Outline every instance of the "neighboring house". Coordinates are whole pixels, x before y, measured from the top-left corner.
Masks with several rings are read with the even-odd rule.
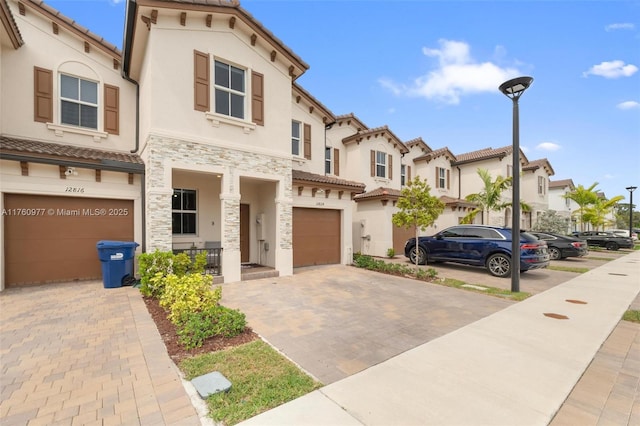
[[[580,208],[573,200],[564,197],[569,193],[576,189],[572,179],[561,179],[563,180],[549,181],[548,206],[549,210],[555,210],[559,216],[567,218],[568,224],[567,233],[579,230],[574,213]]]
[[[512,177],[514,172],[512,162],[512,145],[496,149],[488,148],[456,155],[456,159],[452,164],[455,171],[455,176],[459,183],[459,198],[463,199],[470,194],[479,193],[484,190],[482,181],[478,176],[478,169],[487,169],[493,181],[499,176],[505,177]],[[493,211],[489,212],[488,224],[485,212],[485,216],[478,214],[475,219],[475,223],[480,223],[501,226],[508,226],[511,222],[511,209],[509,208],[500,211]],[[502,202],[512,202],[512,192],[508,189],[502,193]],[[526,165],[528,161],[522,150],[520,156],[521,167]],[[516,172],[521,172],[520,166]],[[521,225],[524,228],[523,222]]]
[[[397,212],[396,202],[400,194],[402,157],[409,150],[387,126],[368,128],[352,114],[337,117],[336,122],[328,131],[328,144],[337,148],[344,165],[340,167],[341,176],[347,179],[364,183],[367,192],[354,196],[355,204],[353,214],[353,248],[356,252],[377,256],[385,256],[388,249],[400,244],[404,246],[407,233],[400,228],[394,227],[391,221],[393,213]]]
[[[101,277],[101,265],[97,258],[96,241],[101,240],[142,241],[143,195],[141,191],[144,169],[141,159],[135,152],[135,85],[121,78],[121,55],[117,48],[38,0],[0,0],[0,201],[3,217],[0,227],[0,290],[4,285]]]
[[[435,150],[431,149],[420,137],[406,143],[409,153],[404,157],[407,163],[408,181],[417,175],[426,180],[430,188],[430,194],[438,197],[445,205],[445,210],[435,222],[434,226],[426,228],[421,234],[433,234],[440,230],[460,223],[462,219],[476,205],[458,197],[460,189],[459,180],[452,165],[456,160],[456,156],[446,147]]]
[[[524,219],[524,224],[522,229],[531,229],[544,212],[549,209],[549,179],[555,173],[549,161],[545,158],[531,161],[522,167],[523,173],[520,182],[521,189],[520,193],[523,200],[528,204],[531,209],[529,212],[521,212]]]

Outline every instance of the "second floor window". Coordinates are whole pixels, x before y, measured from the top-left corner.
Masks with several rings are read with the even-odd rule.
[[[291,151],[292,155],[299,156],[300,154],[300,150],[301,128],[301,123],[297,121],[292,121],[292,132],[291,147]]]
[[[91,81],[78,78],[63,74],[60,74],[60,119],[62,124],[93,129],[98,129],[98,83]]]
[[[245,119],[245,72],[244,70],[216,60],[215,63],[215,112],[219,114],[226,115],[241,119]]]
[[[539,176],[538,179],[538,194],[545,194],[545,178],[541,176]]]
[[[401,176],[401,186],[405,186],[406,184],[406,166],[403,164],[402,163],[400,172]]]
[[[196,191],[188,189],[174,189],[172,199],[172,233],[175,235],[196,234],[196,218],[197,214],[196,203]]]
[[[436,188],[443,189],[449,189],[450,185],[449,181],[450,171],[447,169],[439,167],[436,167]]]
[[[386,153],[378,151],[376,151],[376,177],[386,178]]]
[[[332,148],[330,147],[325,147],[325,174],[331,174],[331,165],[332,161],[331,160],[331,156]]]
[[[512,177],[513,175],[513,166],[511,165],[507,165],[507,177]]]

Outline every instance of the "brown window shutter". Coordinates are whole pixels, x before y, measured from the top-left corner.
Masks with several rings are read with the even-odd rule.
[[[264,124],[264,79],[263,75],[252,71],[251,79],[252,83],[252,119],[255,124],[263,126]]]
[[[388,174],[387,178],[391,180],[393,175],[392,170],[393,172],[392,165],[392,155],[390,154],[388,154]]]
[[[411,175],[411,166],[407,166],[406,183],[410,182],[412,178]]]
[[[435,176],[435,184],[436,188],[440,188],[439,176],[439,172],[440,168],[438,167],[436,167],[435,170],[436,175]]]
[[[210,70],[209,55],[198,51],[194,50],[194,110],[205,112],[210,110]]]
[[[105,132],[116,135],[119,134],[119,87],[105,84],[104,87],[104,128]]]
[[[450,171],[451,170],[447,169],[446,174],[446,180],[447,190],[451,189],[450,188]]]
[[[51,70],[42,69],[38,67],[34,67],[34,121],[39,122],[53,122],[53,74]]]
[[[304,158],[307,159],[311,159],[311,125],[306,123],[304,125]]]
[[[371,176],[374,177],[376,176],[376,152],[373,150],[370,151],[371,165]]]
[[[333,166],[334,170],[334,175],[339,176],[339,150],[338,148],[334,148],[333,156],[334,156],[333,162],[334,162]]]

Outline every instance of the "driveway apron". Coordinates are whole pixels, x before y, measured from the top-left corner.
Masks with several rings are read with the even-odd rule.
[[[149,425],[200,425],[200,420],[183,386],[177,369],[168,356],[165,347],[137,289],[130,287],[104,289],[101,282],[91,281],[10,288],[0,293],[0,360],[1,364],[0,423],[6,425],[67,424],[99,425],[106,424]]]
[[[246,314],[250,326],[260,335],[324,384],[332,383],[505,308],[514,302],[485,295],[373,272],[344,265],[328,266],[296,269],[293,276],[223,284],[222,303],[226,306],[239,309]]]

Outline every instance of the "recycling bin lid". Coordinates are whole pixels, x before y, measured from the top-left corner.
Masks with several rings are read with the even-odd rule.
[[[119,241],[102,240],[98,242],[96,246],[98,249],[103,248],[129,248],[133,247],[134,248],[139,246],[139,244],[135,242]]]

